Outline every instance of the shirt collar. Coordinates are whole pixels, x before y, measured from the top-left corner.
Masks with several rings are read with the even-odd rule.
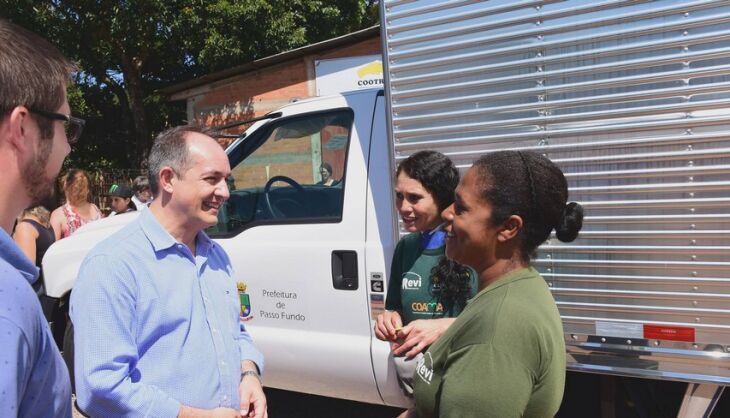
[[[22,251],[4,229],[0,228],[0,257],[9,264],[13,266],[31,285],[37,280],[39,274],[39,270],[27,256]]]
[[[445,245],[446,232],[440,229],[436,229],[434,230],[421,233],[421,244],[422,248],[427,250],[439,248]]]
[[[141,227],[144,233],[152,245],[155,252],[157,252],[177,246],[178,243],[162,226],[151,211],[145,210],[140,213],[139,219]],[[203,231],[199,231],[196,237],[196,253],[203,255],[207,254],[210,249],[214,244],[212,240]]]
[[[209,252],[215,245],[214,241],[209,238],[205,232],[201,231],[196,235],[196,252],[202,256],[207,257]]]

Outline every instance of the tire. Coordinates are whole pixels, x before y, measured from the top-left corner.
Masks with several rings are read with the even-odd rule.
[[[73,340],[74,334],[73,325],[69,317],[67,321],[65,330],[64,334],[62,356],[65,362],[68,369],[69,374],[71,383],[72,393],[75,393],[74,363],[74,347]]]

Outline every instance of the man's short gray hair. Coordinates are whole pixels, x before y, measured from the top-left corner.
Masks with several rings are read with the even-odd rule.
[[[159,180],[160,171],[165,167],[171,167],[179,176],[189,168],[190,163],[189,153],[187,143],[187,137],[188,133],[200,133],[205,135],[209,135],[209,130],[205,128],[195,125],[184,125],[169,129],[160,133],[155,140],[148,158],[149,182],[150,188],[154,197],[158,197],[160,191]]]

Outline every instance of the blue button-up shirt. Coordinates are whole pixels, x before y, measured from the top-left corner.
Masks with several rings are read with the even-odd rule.
[[[0,227],[0,417],[61,418],[71,418],[71,390],[68,371],[52,337],[36,294],[30,285],[38,278],[38,269],[22,252],[7,233]]]
[[[159,223],[151,211],[145,209],[136,220],[95,247],[83,262],[71,298],[71,315],[75,330],[75,368],[77,401],[81,409],[93,417],[176,417],[182,405],[207,409],[222,406],[240,410],[238,388],[242,360],[252,360],[263,372],[263,356],[254,346],[240,319],[240,304],[229,258],[221,247],[201,232],[196,237],[196,256],[184,245],[176,241]]]

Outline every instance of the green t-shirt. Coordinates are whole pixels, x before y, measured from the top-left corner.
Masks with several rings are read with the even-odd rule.
[[[428,319],[446,317],[456,317],[462,310],[460,306],[442,303],[439,284],[432,280],[431,271],[439,262],[445,251],[445,246],[431,249],[423,249],[421,243],[421,233],[412,233],[402,238],[397,244],[392,262],[385,307],[389,310],[397,310],[401,313],[404,326],[416,319]],[[471,273],[471,280],[472,296],[477,292],[476,274]]]
[[[553,417],[558,411],[563,395],[566,362],[563,330],[558,310],[546,283],[535,269],[529,268],[513,272],[480,292],[468,305],[463,312],[439,339],[428,349],[414,376],[414,393],[419,417],[463,418],[474,417]]]

